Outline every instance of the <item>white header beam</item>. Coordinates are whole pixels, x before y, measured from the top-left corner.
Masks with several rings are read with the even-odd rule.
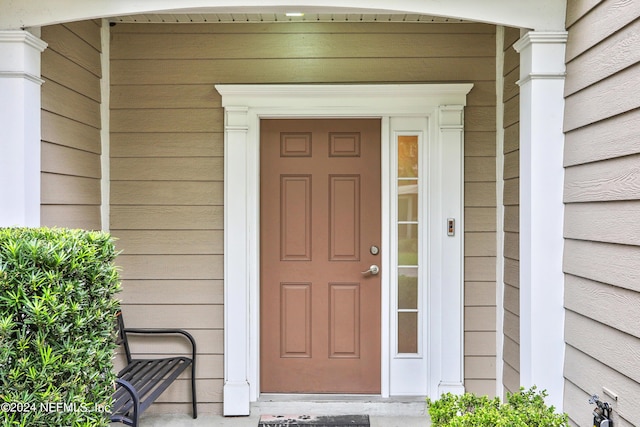
[[[293,9],[309,13],[400,13],[434,15],[495,24],[541,30],[563,30],[566,5],[565,0],[449,0],[445,1],[433,0],[355,0],[267,0],[149,0],[133,2],[129,0],[61,0],[46,2],[39,0],[4,0],[0,17],[0,28],[14,29],[73,21],[131,14],[172,12],[180,13],[284,13]]]

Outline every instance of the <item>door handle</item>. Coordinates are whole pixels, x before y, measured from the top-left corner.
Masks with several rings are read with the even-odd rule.
[[[370,275],[375,275],[379,274],[380,268],[376,265],[374,264],[370,266],[368,270],[361,272],[363,275],[372,274]]]

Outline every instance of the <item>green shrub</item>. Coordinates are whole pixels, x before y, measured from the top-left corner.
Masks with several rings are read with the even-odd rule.
[[[112,361],[115,344],[114,335],[115,315],[120,303],[113,297],[120,287],[118,272],[114,264],[116,254],[113,242],[107,233],[62,229],[0,228],[0,424],[4,426],[108,426],[108,413],[115,379]]]
[[[520,393],[508,394],[507,402],[502,403],[498,397],[490,399],[486,396],[478,396],[468,393],[462,395],[444,394],[439,400],[433,401],[427,399],[431,421],[433,427],[487,427],[491,426],[510,427],[568,427],[568,420],[566,414],[557,414],[553,406],[548,407],[543,400],[547,395],[546,391],[537,392],[535,386],[528,390],[521,388]]]

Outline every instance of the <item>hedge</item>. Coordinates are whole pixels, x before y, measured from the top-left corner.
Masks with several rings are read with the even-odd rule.
[[[114,244],[108,233],[79,230],[36,228],[0,228],[0,425],[9,426],[109,426],[108,415],[115,377],[113,367],[113,353],[115,346],[115,315],[120,306],[114,295],[120,290],[119,273],[114,264],[116,253]]]
[[[445,393],[439,399],[434,401],[427,399],[432,427],[568,427],[568,418],[566,414],[556,413],[554,406],[547,406],[545,402],[547,395],[546,391],[540,391],[534,386],[529,389],[521,388],[518,393],[507,393],[507,401],[503,402],[497,397],[491,399],[487,396],[478,396],[472,393],[465,393],[461,395],[455,395],[451,393]]]

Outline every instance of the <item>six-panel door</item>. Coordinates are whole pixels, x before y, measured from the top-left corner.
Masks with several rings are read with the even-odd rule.
[[[379,274],[363,273],[372,265],[381,265],[381,251],[371,250],[372,246],[379,247],[381,235],[380,200],[380,119],[298,119],[294,120],[261,120],[261,188],[260,279],[261,309],[261,392],[282,393],[380,393],[380,312],[381,285]]]

